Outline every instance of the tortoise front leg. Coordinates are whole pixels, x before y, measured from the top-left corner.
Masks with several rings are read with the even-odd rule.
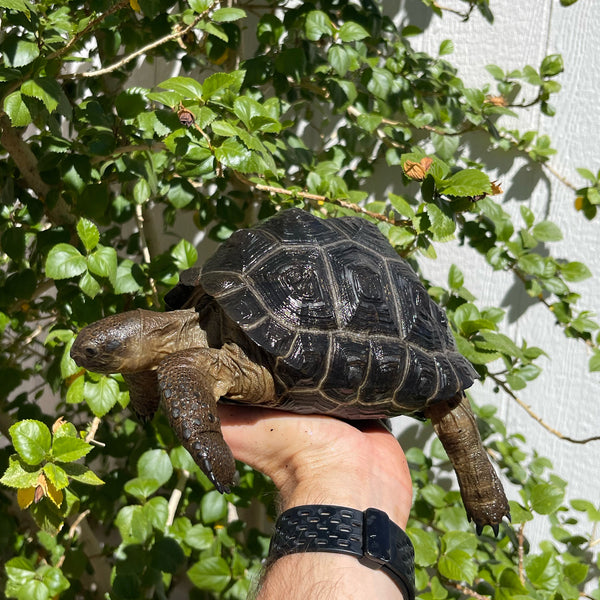
[[[269,387],[270,376],[266,370],[251,362],[238,350],[232,352],[229,346],[222,349],[202,348],[188,349],[173,353],[160,363],[157,370],[158,382],[164,409],[177,436],[201,469],[221,493],[229,493],[229,486],[233,484],[236,469],[234,458],[222,435],[220,421],[217,412],[217,400],[224,395],[240,401],[259,401]],[[263,380],[266,376],[267,381],[257,381],[257,372]]]

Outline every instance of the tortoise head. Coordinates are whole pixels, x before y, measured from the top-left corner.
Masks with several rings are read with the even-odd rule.
[[[133,372],[141,370],[139,365],[141,358],[144,354],[142,335],[142,319],[139,311],[130,311],[125,313],[110,316],[84,327],[80,332],[74,342],[70,352],[71,358],[80,366],[94,372],[107,374],[119,372]]]

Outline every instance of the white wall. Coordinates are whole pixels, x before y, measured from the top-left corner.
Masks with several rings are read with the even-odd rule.
[[[571,7],[562,7],[558,0],[532,0],[525,2],[510,0],[493,0],[489,3],[496,19],[492,26],[477,13],[466,23],[450,14],[427,21],[420,0],[403,0],[399,5],[389,4],[387,10],[399,9],[397,21],[426,27],[425,34],[414,39],[413,47],[435,55],[441,41],[448,38],[455,42],[455,53],[447,59],[460,68],[459,75],[468,86],[494,81],[484,68],[490,62],[508,70],[529,64],[538,67],[546,54],[561,53],[564,59],[565,71],[558,79],[564,89],[551,100],[558,112],[554,118],[545,117],[536,109],[524,112],[518,121],[504,121],[508,126],[522,130],[534,129],[549,136],[558,152],[550,160],[550,166],[577,186],[586,185],[575,169],[583,166],[596,173],[600,167],[600,59],[600,3],[595,0],[581,0]],[[424,272],[435,282],[444,283],[449,265],[455,263],[465,272],[465,286],[477,295],[480,305],[501,305],[507,309],[508,318],[504,332],[517,339],[523,338],[549,352],[551,359],[542,361],[543,374],[518,394],[545,422],[566,435],[577,438],[600,435],[600,373],[588,373],[589,350],[582,342],[565,339],[550,311],[540,305],[534,306],[511,276],[492,272],[474,252],[454,245],[437,247],[439,260],[421,262]],[[548,245],[552,255],[585,262],[593,273],[594,278],[571,286],[583,296],[579,307],[600,314],[600,234],[598,218],[591,223],[573,209],[574,193],[546,170],[528,169],[520,159],[508,172],[504,172],[502,159],[494,154],[489,164],[499,158],[498,169],[490,175],[501,180],[504,190],[503,207],[517,218],[522,203],[532,209],[539,218],[548,218],[560,226],[564,235],[564,241]],[[477,385],[471,391],[479,404],[497,404],[510,432],[523,432],[530,446],[551,459],[558,474],[569,482],[568,491],[571,498],[585,498],[600,506],[600,441],[579,446],[562,440],[546,431],[509,398]],[[535,541],[542,534],[534,523],[526,532]],[[462,8],[462,2],[447,0],[440,4]],[[526,315],[516,324],[510,321],[524,311]],[[589,533],[592,527],[586,525],[582,528]]]

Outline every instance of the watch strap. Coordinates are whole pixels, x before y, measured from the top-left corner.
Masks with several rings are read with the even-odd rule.
[[[414,549],[406,533],[381,510],[370,508],[363,512],[355,509],[332,505],[303,505],[286,510],[277,520],[274,534],[271,541],[269,555],[271,562],[288,554],[300,552],[319,552],[342,553],[357,557],[361,563],[374,569],[380,569],[393,579],[403,593],[405,600],[415,600],[414,573]]]

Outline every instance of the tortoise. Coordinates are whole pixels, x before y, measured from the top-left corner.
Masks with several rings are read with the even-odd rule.
[[[444,311],[433,301],[409,264],[400,257],[375,225],[358,216],[323,219],[301,209],[282,210],[253,228],[237,230],[202,266],[181,272],[180,281],[165,297],[167,313],[139,309],[107,317],[82,329],[70,351],[75,363],[97,373],[121,372],[130,390],[131,406],[142,419],[152,418],[160,402],[182,444],[221,493],[229,491],[235,475],[235,461],[222,436],[217,411],[217,400],[252,404],[305,414],[323,414],[348,420],[375,419],[406,415],[429,419],[454,466],[468,518],[474,521],[479,534],[487,523],[497,534],[499,523],[510,514],[504,491],[482,444],[474,416],[464,392],[479,374],[458,351]]]

